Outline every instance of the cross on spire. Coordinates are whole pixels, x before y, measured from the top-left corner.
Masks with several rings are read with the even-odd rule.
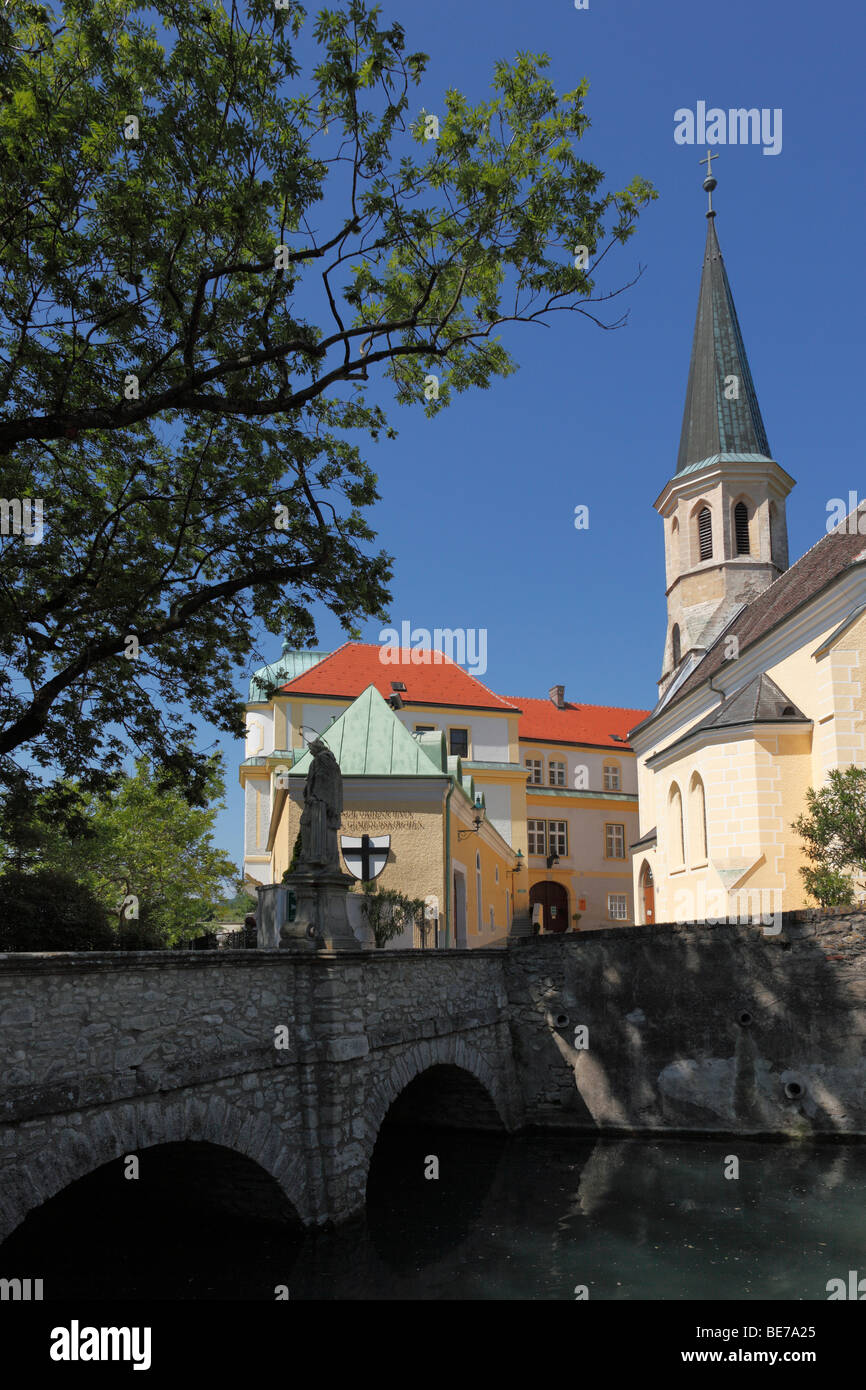
[[[717,187],[717,181],[712,172],[712,159],[720,157],[718,154],[709,149],[706,158],[698,162],[707,165],[708,169],[707,177],[702,184],[708,195],[708,208],[707,217],[713,218],[715,215],[712,205],[712,191]]]

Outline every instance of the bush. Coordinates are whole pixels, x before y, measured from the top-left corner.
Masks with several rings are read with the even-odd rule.
[[[44,869],[29,871],[8,868],[0,877],[0,951],[9,952],[105,950],[117,948],[118,942],[107,910],[88,888],[75,880],[71,875]]]
[[[372,930],[376,947],[382,949],[390,941],[422,917],[425,905],[423,899],[411,899],[393,890],[384,890],[377,887],[374,882],[367,882],[362,885],[365,896],[363,911]]]

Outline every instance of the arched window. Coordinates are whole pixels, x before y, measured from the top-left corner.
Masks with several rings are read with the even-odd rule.
[[[677,867],[685,864],[685,852],[682,796],[678,786],[675,782],[671,788],[669,796],[668,821],[670,848],[670,867]]]
[[[705,789],[700,774],[695,773],[691,779],[690,790],[690,842],[693,862],[705,862],[708,854]]]
[[[482,889],[482,882],[481,859],[480,852],[476,852],[476,896],[477,918],[477,930],[480,935],[483,928]]]
[[[674,624],[672,631],[672,660],[674,668],[679,665],[681,658],[681,643],[680,630],[678,624]]]
[[[742,501],[735,504],[734,511],[735,553],[739,555],[750,555],[750,549],[748,508]]]
[[[712,522],[710,509],[704,505],[699,512],[697,520],[698,524],[699,556],[701,561],[712,558],[713,551],[712,536]]]
[[[645,861],[641,870],[639,881],[639,895],[638,914],[642,923],[652,925],[655,921],[655,906],[654,883],[651,865]]]

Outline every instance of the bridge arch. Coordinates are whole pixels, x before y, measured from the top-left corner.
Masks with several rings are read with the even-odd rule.
[[[44,1142],[28,1162],[27,1169],[5,1174],[0,1197],[0,1241],[6,1238],[37,1208],[77,1181],[114,1160],[162,1145],[199,1141],[236,1152],[257,1164],[273,1178],[304,1224],[312,1221],[303,1156],[263,1111],[248,1110],[231,1104],[219,1095],[187,1095],[173,1099],[151,1096],[107,1108],[56,1115],[46,1121],[36,1120],[19,1125],[19,1137],[32,1124],[44,1132]]]
[[[508,1100],[502,1081],[480,1050],[460,1037],[452,1036],[431,1039],[412,1045],[401,1051],[380,1081],[372,1086],[367,1096],[367,1117],[363,1142],[365,1177],[368,1173],[376,1143],[389,1110],[412,1083],[436,1067],[452,1067],[473,1077],[489,1096],[504,1133],[511,1128]]]

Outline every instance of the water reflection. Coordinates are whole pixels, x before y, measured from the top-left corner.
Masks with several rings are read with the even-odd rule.
[[[182,1199],[131,1226],[115,1212],[94,1234],[94,1191],[83,1204],[78,1184],[30,1218],[3,1247],[3,1268],[44,1275],[49,1296],[273,1299],[275,1285],[288,1284],[292,1299],[574,1299],[576,1286],[586,1285],[591,1299],[711,1300],[728,1299],[825,1300],[827,1280],[866,1267],[866,1149],[854,1146],[792,1146],[759,1142],[594,1141],[552,1134],[517,1137],[393,1127],[377,1147],[371,1169],[366,1217],[334,1230],[303,1235],[285,1222],[253,1221],[215,1209],[191,1224]],[[730,1154],[739,1159],[739,1178],[724,1177]],[[423,1176],[432,1155],[439,1159],[439,1179]]]

